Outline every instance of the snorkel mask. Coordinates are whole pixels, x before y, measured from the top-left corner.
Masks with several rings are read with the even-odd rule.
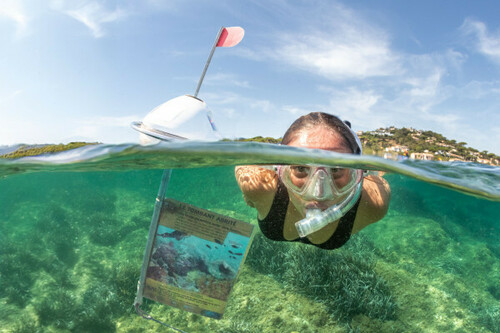
[[[351,209],[358,200],[362,191],[363,175],[363,171],[358,169],[308,165],[286,165],[288,166],[277,166],[277,172],[281,180],[285,185],[300,201],[299,205],[305,208],[305,218],[295,223],[298,232],[300,237],[305,237],[310,234],[341,218]],[[361,144],[356,134],[352,131],[348,125],[345,125],[350,131],[354,138],[357,145],[355,153],[361,154]],[[323,210],[316,205],[311,203],[319,203],[328,201],[329,207]],[[332,200],[333,204],[329,205]]]
[[[363,171],[358,169],[343,168],[339,167],[309,166],[301,166],[293,165],[289,166],[279,166],[278,173],[285,186],[307,202],[313,200],[318,201],[334,200],[352,191],[355,186],[361,181],[363,175]]]

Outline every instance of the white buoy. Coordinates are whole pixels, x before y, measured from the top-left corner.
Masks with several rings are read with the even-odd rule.
[[[142,122],[133,122],[132,127],[140,132],[140,143],[146,145],[158,143],[161,140],[165,141],[180,140],[216,141],[220,139],[213,122],[212,115],[205,102],[198,98],[188,95],[184,95],[172,99],[162,104],[154,109],[145,116]]]

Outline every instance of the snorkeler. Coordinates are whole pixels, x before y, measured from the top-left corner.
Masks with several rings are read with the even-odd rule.
[[[278,241],[296,241],[317,246],[323,249],[335,249],[345,244],[352,234],[383,218],[387,212],[391,194],[389,185],[382,177],[371,175],[364,175],[363,170],[347,168],[336,168],[314,165],[281,165],[272,170],[256,166],[237,166],[235,170],[236,179],[247,204],[257,210],[260,229],[267,238]],[[298,147],[321,149],[342,153],[361,154],[361,144],[357,136],[350,128],[350,124],[330,114],[315,112],[298,118],[285,133],[281,144]]]

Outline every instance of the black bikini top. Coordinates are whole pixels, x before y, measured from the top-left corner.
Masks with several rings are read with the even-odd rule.
[[[278,179],[277,191],[274,198],[268,215],[262,220],[258,219],[260,229],[267,238],[277,241],[289,241],[285,239],[283,235],[285,219],[289,202],[289,196],[285,185]],[[330,238],[326,241],[324,243],[318,244],[311,243],[308,238],[298,238],[291,241],[300,242],[313,245],[323,249],[335,249],[340,247],[346,243],[350,238],[361,196],[355,204],[340,220],[337,228]]]

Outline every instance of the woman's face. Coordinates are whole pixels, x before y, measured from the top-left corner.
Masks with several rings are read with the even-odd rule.
[[[292,146],[305,148],[320,149],[343,153],[352,153],[352,151],[347,145],[341,135],[338,134],[327,128],[321,126],[304,131],[287,145]],[[341,196],[332,200],[314,200],[306,201],[296,193],[289,191],[290,199],[298,211],[304,216],[307,209],[317,208],[324,210],[342,199],[345,196]],[[310,175],[307,173],[309,168],[302,166],[292,166],[290,169],[290,180],[297,187],[302,188]],[[343,188],[350,180],[351,175],[346,169],[340,168],[332,168],[330,171],[332,180],[337,188]]]

